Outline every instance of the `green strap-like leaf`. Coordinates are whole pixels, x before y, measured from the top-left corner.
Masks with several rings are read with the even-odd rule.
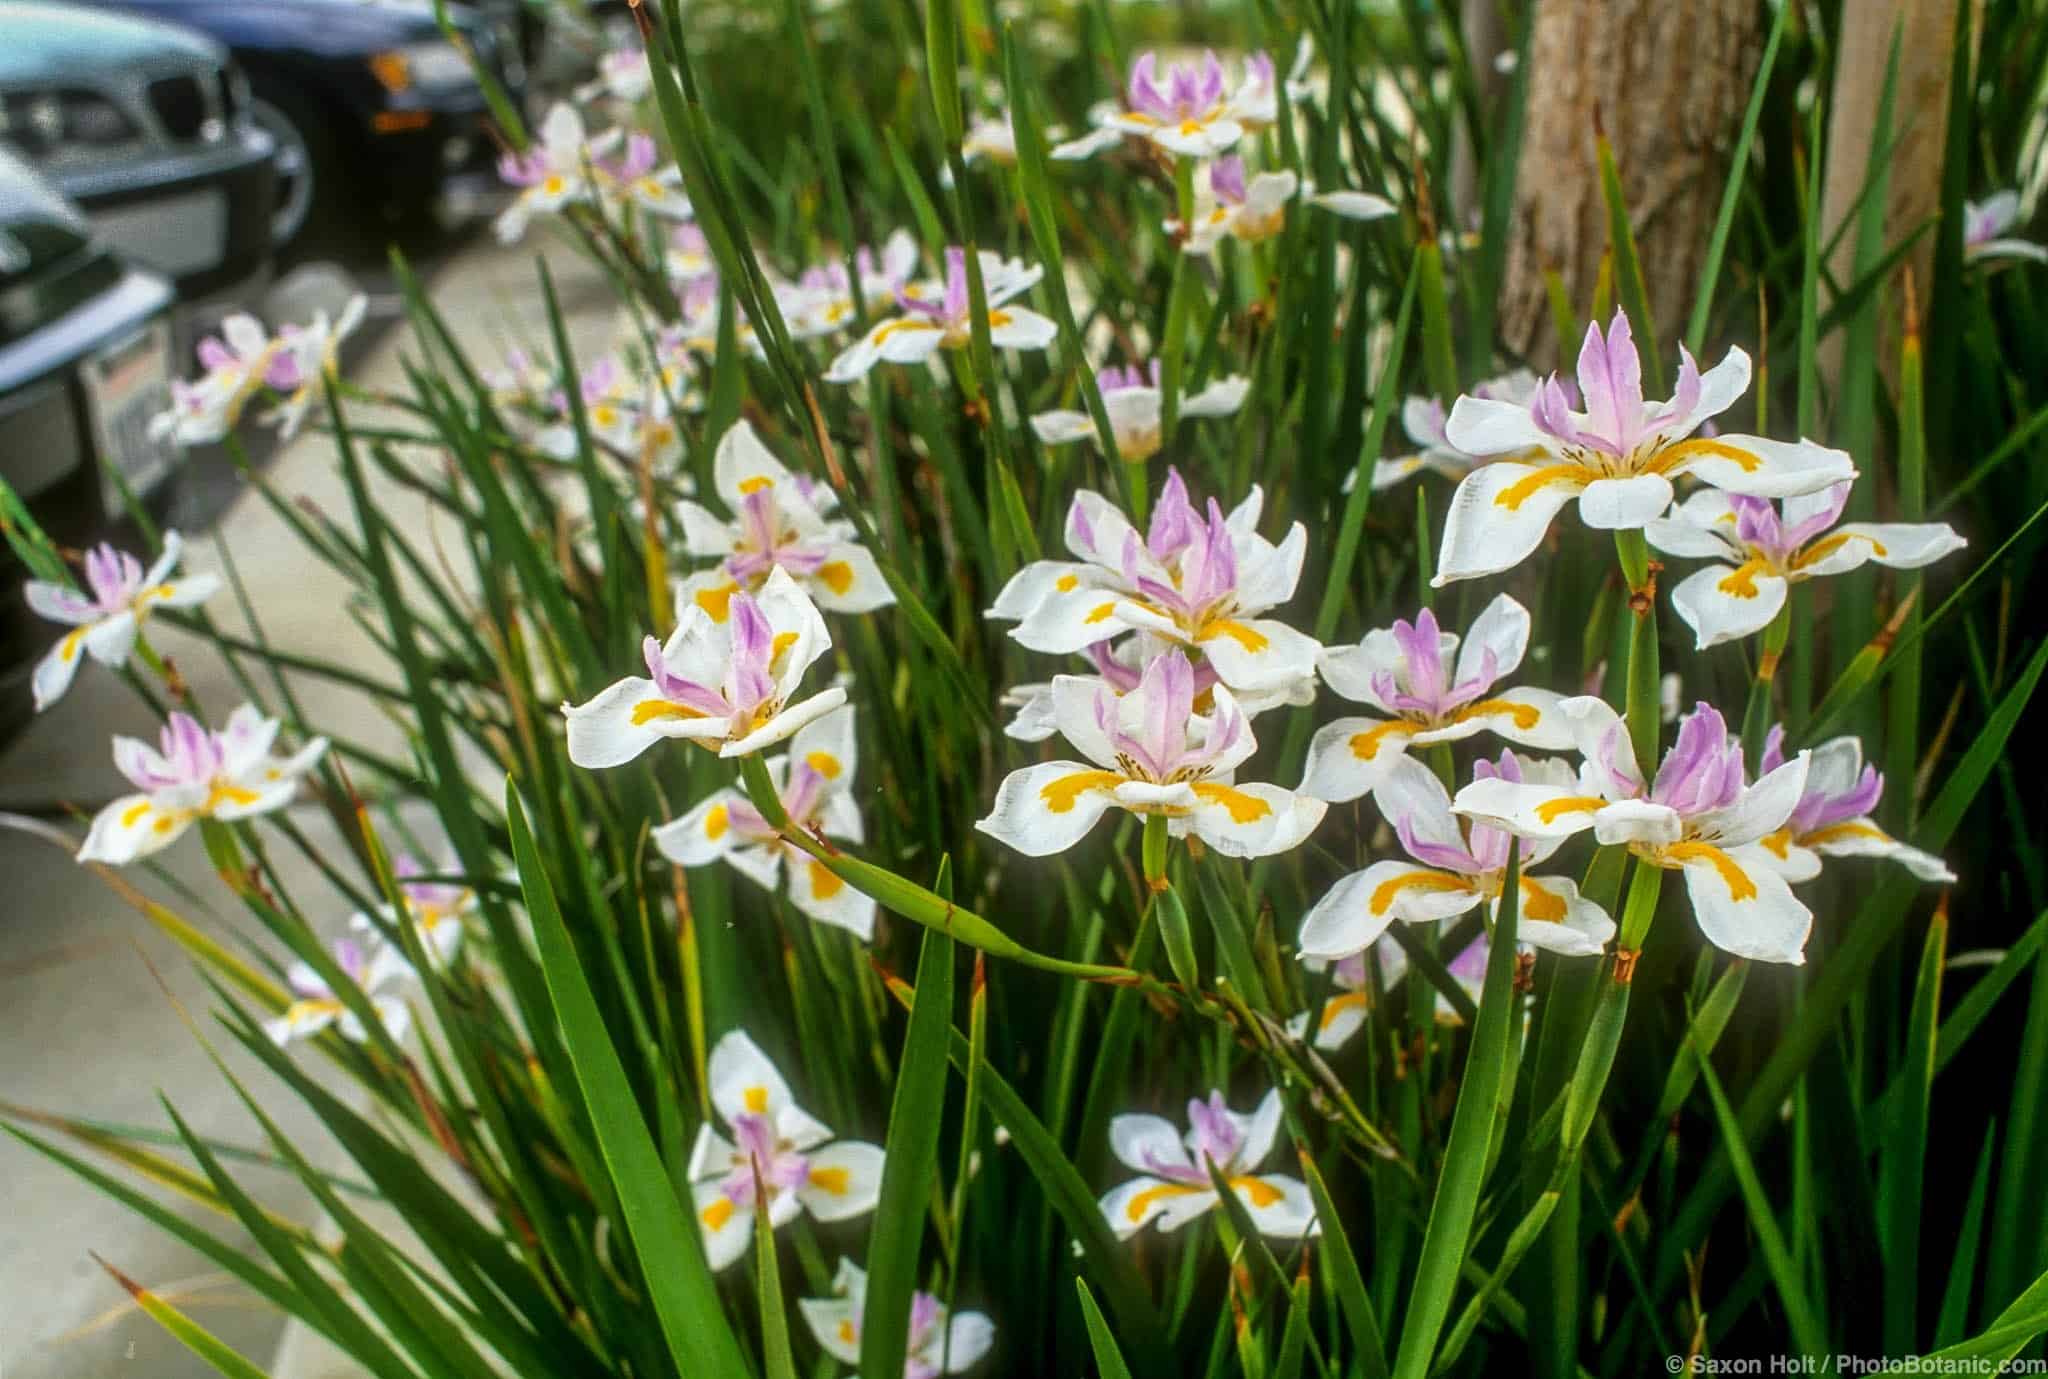
[[[954,942],[938,929],[924,930],[914,997],[889,1120],[881,1182],[868,1251],[868,1282],[861,1332],[861,1373],[871,1379],[895,1379],[903,1373],[926,1206],[933,1199],[954,996]]]
[[[750,1372],[725,1315],[694,1224],[677,1197],[577,957],[516,792],[508,781],[506,811],[514,855],[554,1011],[630,1236],[656,1316],[678,1368],[685,1374],[742,1376]],[[772,1240],[763,1240],[757,1248],[773,1248]]]

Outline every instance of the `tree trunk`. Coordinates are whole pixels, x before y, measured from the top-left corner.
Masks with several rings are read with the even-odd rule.
[[[1596,118],[1612,141],[1641,255],[1652,316],[1667,353],[1691,305],[1758,55],[1761,6],[1754,0],[1542,0],[1534,20],[1525,124],[1500,319],[1505,340],[1541,368],[1557,361],[1543,274],[1559,273],[1575,309],[1584,312],[1608,241],[1594,145]]]
[[[1956,15],[1949,0],[1864,0],[1844,6],[1828,120],[1829,126],[1821,205],[1822,239],[1837,238],[1828,266],[1834,283],[1846,289],[1853,283],[1858,245],[1857,227],[1842,225],[1857,208],[1879,134],[1876,125],[1896,33],[1899,63],[1888,141],[1884,147],[1884,222],[1880,250],[1893,245],[1939,209]],[[1930,284],[1934,236],[1925,234],[1905,258],[1923,307]],[[1898,314],[1889,310],[1881,316],[1881,366],[1887,379],[1896,379]],[[1844,339],[1837,333],[1822,341],[1821,367],[1831,383],[1839,374]]]

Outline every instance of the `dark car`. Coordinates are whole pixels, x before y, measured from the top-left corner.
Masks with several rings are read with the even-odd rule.
[[[192,26],[224,44],[247,76],[255,121],[277,140],[280,189],[273,231],[276,244],[286,246],[315,226],[360,221],[367,212],[412,217],[435,211],[465,214],[487,208],[499,191],[494,174],[497,152],[485,96],[460,45],[450,42],[437,25],[431,0],[90,0],[101,7],[116,7]],[[453,3],[447,7],[462,42],[499,81],[516,107],[523,102],[525,79],[517,6],[488,10]]]
[[[194,329],[263,288],[270,269],[275,143],[249,120],[245,86],[224,49],[203,35],[172,25],[64,5],[0,2],[0,143],[31,164],[88,215],[99,238],[123,257],[174,278]]]
[[[150,438],[148,420],[168,405],[173,287],[162,275],[127,264],[94,230],[87,218],[29,166],[0,147],[0,437],[0,474],[56,544],[78,549],[106,533],[121,509],[106,469],[116,470],[144,503],[160,513],[169,501],[177,452]],[[26,708],[28,679],[35,659],[59,630],[28,615],[19,595],[22,569],[9,558],[0,596],[0,732]]]

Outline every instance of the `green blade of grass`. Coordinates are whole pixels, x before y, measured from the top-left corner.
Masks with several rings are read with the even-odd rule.
[[[937,1179],[938,1139],[943,1112],[955,982],[953,941],[937,928],[923,932],[915,989],[889,1117],[880,1189],[868,1249],[868,1285],[860,1339],[862,1373],[872,1379],[897,1379],[903,1372],[925,1215]],[[942,866],[941,892],[951,891]]]
[[[1903,1094],[1894,1101],[1880,1156],[1878,1195],[1884,1274],[1885,1353],[1896,1355],[1909,1353],[1918,1342],[1918,1279],[1922,1268],[1920,1231],[1930,1103],[1947,935],[1946,912],[1937,908],[1923,946],[1907,1031]]]
[[[1808,1301],[1798,1266],[1794,1263],[1748,1151],[1742,1131],[1709,1059],[1702,1052],[1697,1059],[1702,1084],[1705,1088],[1750,1219],[1787,1318],[1792,1337],[1807,1357],[1828,1355],[1827,1335]]]
[[[513,851],[555,1015],[636,1253],[655,1314],[674,1362],[687,1373],[741,1375],[748,1368],[723,1311],[694,1222],[677,1197],[576,954],[515,789],[507,782],[506,811]],[[772,1239],[759,1242],[756,1248],[773,1249]]]
[[[139,1308],[170,1335],[228,1379],[267,1379],[262,1371],[208,1331],[152,1292],[137,1283],[93,1251],[91,1256],[129,1295]]]
[[[1487,972],[1440,1176],[1434,1194],[1395,1360],[1394,1379],[1426,1379],[1468,1250],[1497,1110],[1496,1102],[1509,1050],[1510,1024],[1519,1018],[1519,1001],[1512,984],[1519,903],[1520,849],[1511,849],[1489,951]]]

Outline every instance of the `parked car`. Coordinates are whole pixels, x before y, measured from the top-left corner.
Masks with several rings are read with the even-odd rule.
[[[58,545],[77,549],[105,534],[122,510],[102,463],[118,471],[143,502],[160,513],[170,501],[178,453],[149,436],[148,420],[169,405],[174,287],[162,274],[127,264],[78,208],[19,158],[0,147],[0,438],[0,474]],[[21,566],[2,557],[10,568],[0,605],[0,732],[23,715],[33,663],[59,630],[29,615],[19,596]]]
[[[281,248],[323,224],[336,225],[369,211],[407,217],[436,212],[457,217],[489,208],[502,193],[495,172],[498,150],[485,97],[465,55],[437,26],[432,0],[90,0],[98,6],[116,7],[194,26],[227,46],[249,80],[254,120],[276,139],[280,189],[272,235]],[[524,100],[525,74],[519,4],[491,0],[492,10],[451,3],[449,12],[462,39],[518,106]]]
[[[201,35],[171,25],[64,5],[0,2],[0,141],[42,173],[87,214],[98,237],[121,256],[172,278],[186,304],[187,335],[264,287],[271,265],[270,225],[275,193],[274,141],[248,120],[245,85],[223,48]]]

